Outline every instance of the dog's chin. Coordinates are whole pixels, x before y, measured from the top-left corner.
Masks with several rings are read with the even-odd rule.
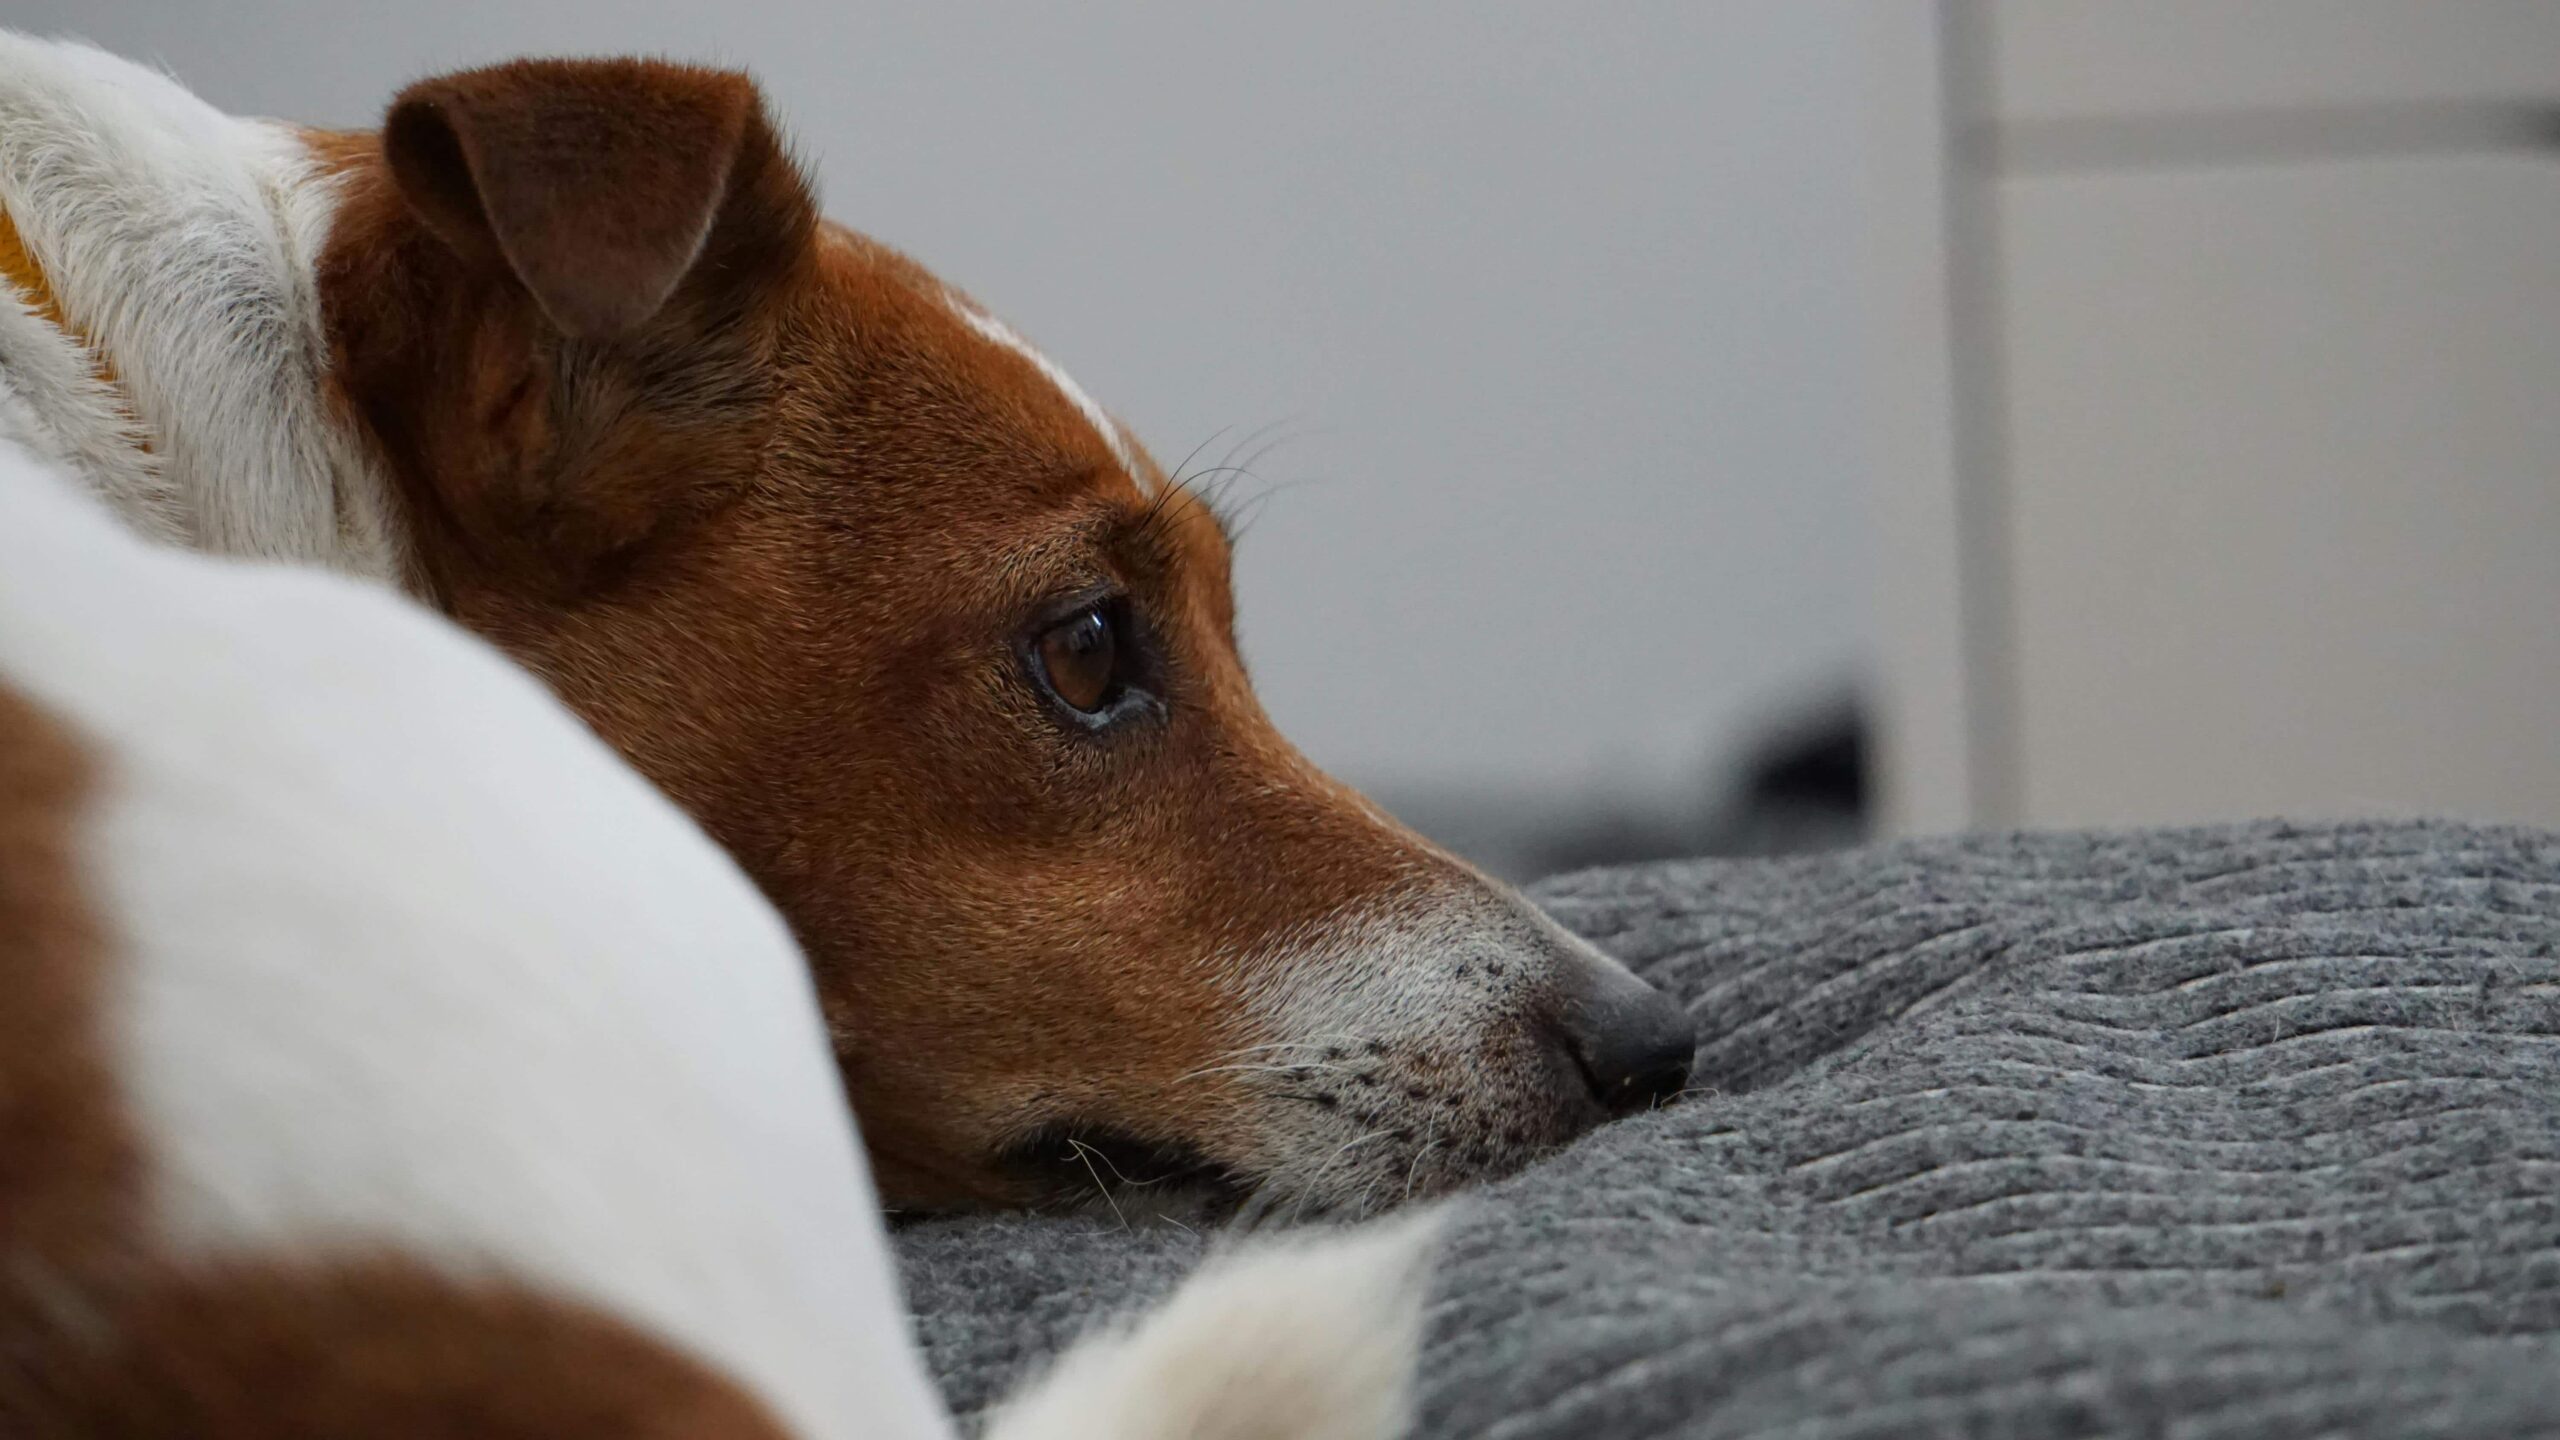
[[[1059,1121],[1043,1124],[1001,1150],[993,1165],[1018,1203],[1038,1210],[1087,1212],[1128,1223],[1161,1219],[1249,1228],[1352,1221],[1514,1172],[1562,1148],[1562,1139],[1496,1142],[1452,1149],[1439,1165],[1429,1150],[1411,1156],[1375,1150],[1370,1166],[1342,1166],[1347,1146],[1327,1140],[1312,1148],[1312,1164],[1262,1170],[1218,1160],[1192,1144],[1149,1139],[1108,1123]]]
[[[1146,1139],[1112,1126],[1061,1122],[1045,1125],[1007,1147],[998,1158],[998,1168],[1032,1194],[1041,1209],[1090,1209],[1122,1218],[1203,1216],[1214,1219],[1233,1214],[1259,1186],[1258,1180],[1185,1144]]]

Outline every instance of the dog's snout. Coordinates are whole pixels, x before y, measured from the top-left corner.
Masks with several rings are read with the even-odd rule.
[[[1699,1036],[1691,1016],[1668,996],[1621,971],[1608,977],[1580,1002],[1566,1007],[1561,1026],[1562,1038],[1593,1098],[1613,1116],[1644,1112],[1677,1097],[1687,1085]]]

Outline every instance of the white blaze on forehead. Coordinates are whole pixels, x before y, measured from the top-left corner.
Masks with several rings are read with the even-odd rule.
[[[1082,414],[1108,446],[1116,462],[1135,479],[1140,479],[1134,456],[1124,432],[1102,407],[1066,372],[1006,324],[955,295],[945,295],[953,311],[979,336],[1022,357]]]

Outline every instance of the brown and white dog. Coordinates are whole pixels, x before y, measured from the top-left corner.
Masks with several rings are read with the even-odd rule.
[[[1102,1179],[1178,1176],[1311,1211],[1355,1212],[1506,1169],[1684,1084],[1694,1033],[1686,1014],[1505,889],[1402,828],[1292,750],[1260,710],[1236,647],[1227,540],[1216,518],[1059,369],[969,298],[819,213],[750,83],[737,74],[642,61],[523,62],[421,82],[397,98],[380,133],[326,133],[220,115],[165,78],[87,48],[0,35],[0,257],[25,304],[0,304],[0,355],[28,442],[143,532],[208,552],[302,562],[396,586],[489,640],[535,675],[725,847],[786,918],[805,953],[885,1200],[905,1208],[1031,1203],[1088,1193]]]
[[[720,849],[515,665],[383,587],[302,569],[205,558],[138,540],[12,436],[13,373],[0,369],[0,1434],[18,1440],[506,1439],[947,1440],[954,1432],[918,1366],[808,972],[781,919]],[[1086,1343],[987,1432],[1003,1440],[1382,1439],[1402,1427],[1429,1216],[1228,1257],[1132,1331]]]

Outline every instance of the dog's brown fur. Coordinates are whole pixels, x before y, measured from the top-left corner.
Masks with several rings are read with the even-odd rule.
[[[863,1132],[893,1206],[1036,1199],[991,1158],[1042,1125],[1092,1122],[1171,1141],[1217,1125],[1237,1098],[1204,1065],[1254,1037],[1238,1024],[1236,958],[1378,898],[1477,882],[1306,763],[1261,712],[1236,651],[1227,541],[1215,519],[1144,460],[1129,474],[1084,417],[1023,358],[972,333],[938,282],[900,255],[821,222],[744,78],[647,62],[513,65],[413,88],[379,136],[316,137],[345,189],[321,279],[344,399],[395,469],[424,593],[534,670],[705,825],[773,896],[808,948]],[[1071,596],[1123,592],[1149,642],[1161,713],[1118,734],[1090,735],[1054,714],[1024,676],[1014,646]],[[590,188],[617,218],[600,250],[553,219]]]
[[[332,1261],[144,1262],[53,1284],[7,1326],[9,1365],[0,1368],[0,1423],[15,1440],[263,1440],[278,1436],[423,1440],[782,1440],[786,1432],[728,1379],[601,1313],[495,1281],[459,1281],[395,1259]]]
[[[95,783],[94,764],[73,735],[29,700],[0,682],[0,996],[0,1198],[0,1256],[83,1257],[110,1250],[130,1232],[139,1161],[124,1117],[114,1097],[111,1066],[102,1045],[103,930],[85,895],[77,864],[78,829]]]

